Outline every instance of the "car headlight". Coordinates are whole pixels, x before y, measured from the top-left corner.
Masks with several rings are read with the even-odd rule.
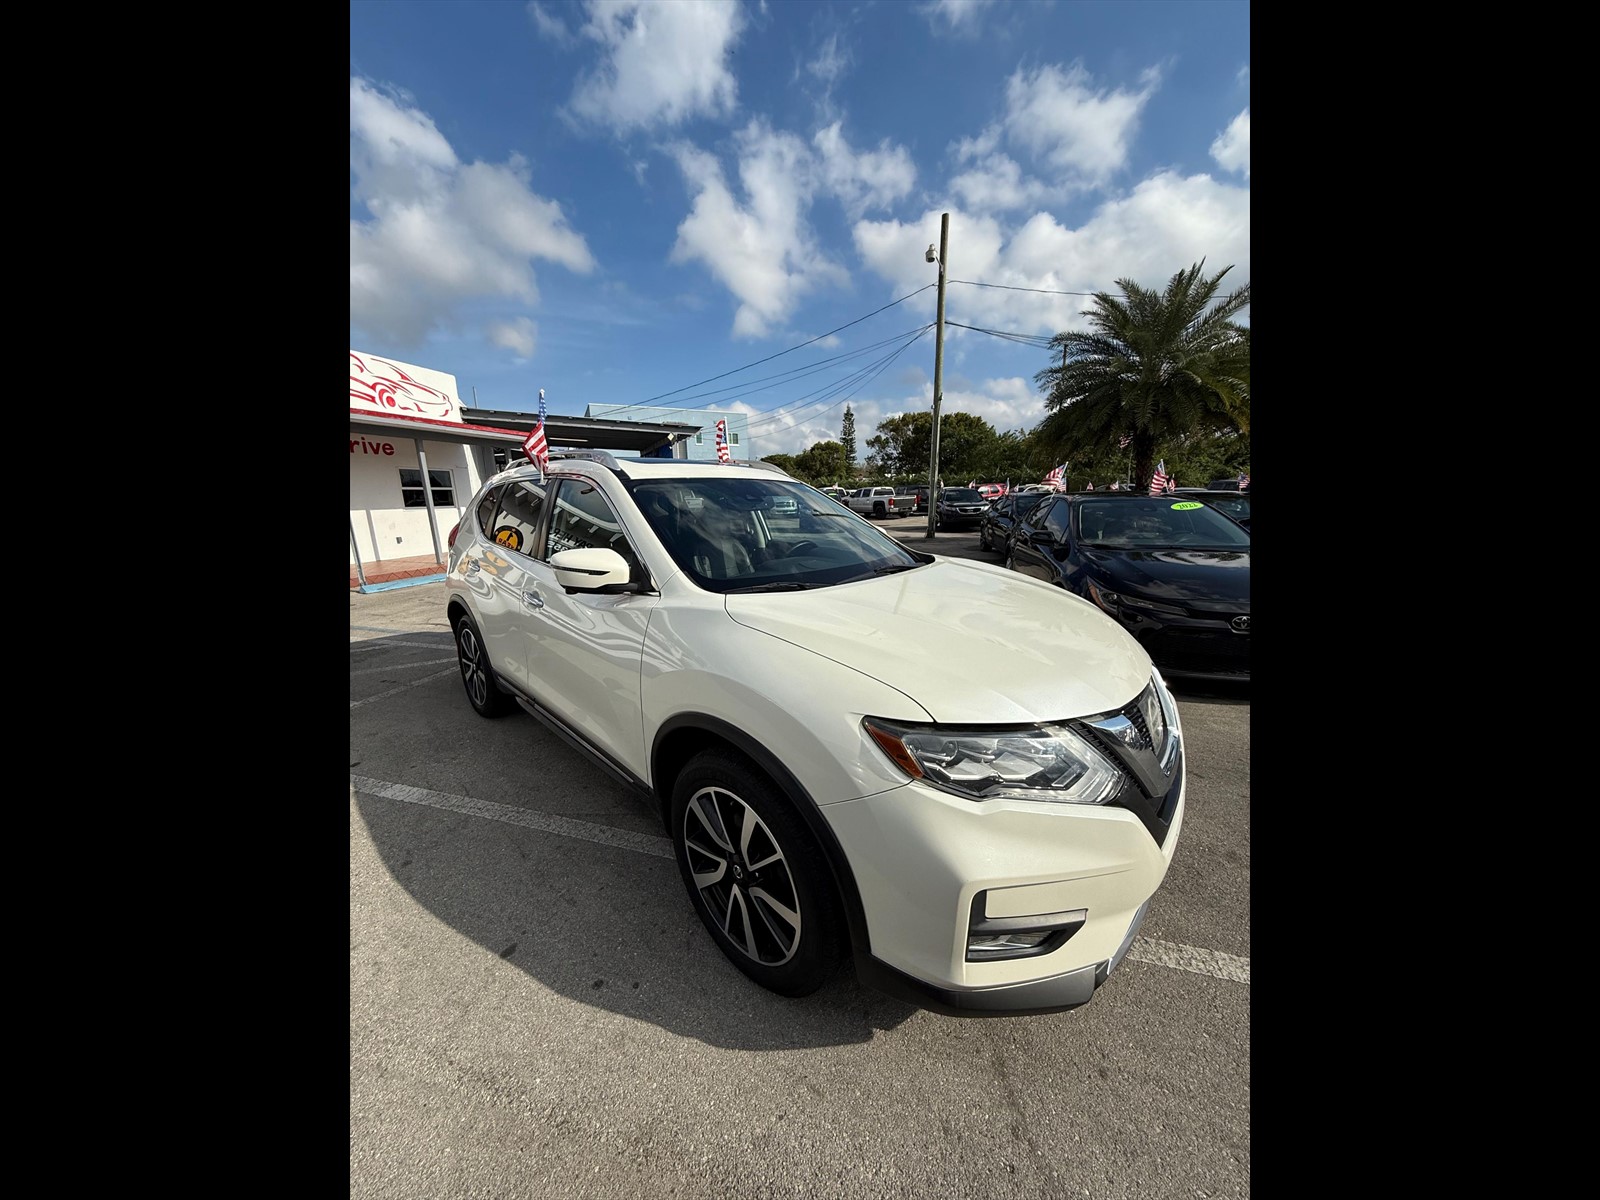
[[[1105,611],[1114,616],[1133,615],[1143,612],[1184,617],[1186,611],[1180,607],[1118,593],[1089,582],[1087,586],[1090,597]]]
[[[1122,788],[1124,776],[1108,757],[1067,726],[1056,724],[1006,730],[908,725],[868,717],[862,727],[907,776],[975,801],[1009,798],[1060,803],[1099,805],[1112,800]]]

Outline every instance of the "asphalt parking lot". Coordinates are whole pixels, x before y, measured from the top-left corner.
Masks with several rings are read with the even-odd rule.
[[[1242,1197],[1250,1195],[1250,696],[1175,687],[1189,748],[1188,810],[1174,862],[1126,961],[1086,1007],[1053,1016],[961,1020],[934,1015],[866,990],[845,975],[805,1000],[785,1000],[753,986],[709,941],[686,897],[658,818],[525,713],[486,722],[465,703],[444,610],[445,584],[351,594],[350,825],[350,1196],[392,1199],[456,1197]],[[914,548],[993,562],[971,532],[924,538],[925,516],[880,522]]]

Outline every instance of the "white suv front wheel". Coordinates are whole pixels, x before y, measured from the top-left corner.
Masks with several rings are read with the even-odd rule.
[[[758,984],[784,996],[806,996],[827,981],[842,958],[841,917],[825,861],[804,825],[770,781],[741,757],[725,750],[705,751],[689,762],[676,781],[672,805],[672,834],[680,872],[695,909],[715,941],[733,963]]]

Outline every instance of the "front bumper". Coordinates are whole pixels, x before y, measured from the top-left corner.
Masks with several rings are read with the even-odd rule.
[[[1156,812],[1138,814],[1125,808],[1012,801],[972,802],[918,783],[854,801],[824,806],[822,811],[846,852],[861,900],[869,946],[857,946],[855,966],[862,983],[923,1007],[951,1015],[1012,1015],[1058,1011],[1084,1004],[1121,960],[1167,870],[1180,833],[1186,786],[1181,771]],[[1022,957],[968,961],[968,939],[975,919],[1058,915],[1082,910],[1083,920],[1053,951]]]
[[[1139,907],[1117,951],[1105,962],[1086,965],[1056,976],[994,987],[960,989],[943,986],[907,975],[869,954],[856,955],[855,968],[860,982],[891,996],[942,1015],[964,1017],[1038,1015],[1069,1010],[1085,1004],[1121,962],[1143,922],[1149,901]]]

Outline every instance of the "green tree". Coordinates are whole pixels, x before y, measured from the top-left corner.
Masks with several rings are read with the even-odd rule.
[[[1116,281],[1123,298],[1096,292],[1088,314],[1091,332],[1059,332],[1050,343],[1063,362],[1036,373],[1035,381],[1045,392],[1048,414],[1035,431],[1042,445],[1055,449],[1062,457],[1116,461],[1119,437],[1129,437],[1134,487],[1146,488],[1159,455],[1198,432],[1249,431],[1250,330],[1231,318],[1250,303],[1249,283],[1218,300],[1219,285],[1232,266],[1203,278],[1203,261],[1172,276],[1164,292],[1150,291],[1127,279]]]
[[[939,475],[953,486],[958,477],[962,484],[979,475],[988,476],[999,456],[1003,445],[1001,437],[985,419],[964,412],[952,412],[941,415]],[[872,451],[867,464],[876,474],[927,479],[931,450],[932,412],[916,411],[891,417],[879,423],[876,434],[866,441]]]
[[[797,466],[797,456],[781,453],[774,453],[762,457],[761,461],[770,463],[778,467],[787,473],[798,478],[801,476]]]
[[[847,464],[845,448],[838,442],[824,441],[813,444],[794,458],[792,467],[786,468],[792,474],[817,487],[842,485],[852,474]]]
[[[857,458],[857,453],[855,429],[855,420],[852,409],[847,404],[843,415],[841,433],[841,444],[844,452],[847,470],[853,475]]]

